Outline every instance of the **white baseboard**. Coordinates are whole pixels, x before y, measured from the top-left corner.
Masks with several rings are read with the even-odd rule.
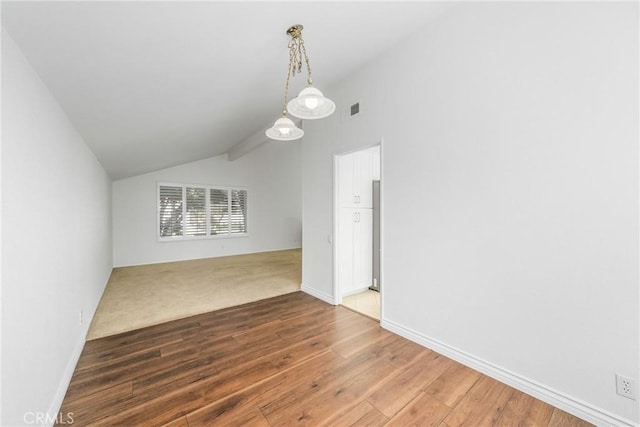
[[[61,407],[72,377],[84,347],[89,329],[95,315],[97,308],[106,288],[108,281],[113,270],[112,268],[104,281],[102,292],[99,298],[95,301],[93,305],[87,312],[88,316],[87,321],[83,324],[81,332],[68,361],[66,367],[48,411],[49,418],[54,417],[53,422],[57,419],[62,420],[66,420],[66,414],[59,415]]]
[[[88,328],[85,328],[74,348],[59,384],[58,388],[47,413],[50,420],[52,417],[54,422],[58,415],[75,369],[85,344]],[[61,419],[65,419],[64,413]],[[53,421],[51,425],[53,427]]]
[[[331,295],[325,293],[313,288],[308,287],[303,284],[301,286],[301,291],[306,293],[323,301],[329,304],[333,305],[337,305],[335,298]]]
[[[551,388],[493,364],[468,353],[455,348],[396,323],[383,318],[381,322],[382,327],[421,345],[435,351],[484,374],[519,390],[598,426],[639,426],[635,422],[618,416]]]

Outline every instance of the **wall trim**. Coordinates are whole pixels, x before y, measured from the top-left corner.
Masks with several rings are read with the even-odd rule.
[[[51,420],[52,422],[51,426],[55,425],[53,423],[57,418],[75,369],[80,357],[86,341],[86,335],[88,331],[88,326],[80,336],[67,363],[66,367],[48,411],[48,416],[47,421]]]
[[[301,291],[321,300],[329,304],[334,305],[338,305],[333,296],[330,295],[316,289],[308,287],[303,284],[301,286]]]
[[[638,427],[636,423],[628,419],[623,418],[559,391],[508,370],[451,346],[387,319],[383,318],[381,322],[381,327],[437,352],[534,397],[596,425],[619,426],[625,426]]]
[[[65,396],[71,381],[74,372],[83,350],[86,343],[86,338],[96,313],[114,269],[112,266],[108,272],[101,294],[91,309],[91,314],[86,322],[83,322],[81,333],[78,340],[75,345],[72,354],[71,354],[57,390],[47,413],[50,420],[52,416],[54,421],[61,419],[66,419],[63,417],[59,418],[59,413]],[[52,423],[51,427],[55,426]]]

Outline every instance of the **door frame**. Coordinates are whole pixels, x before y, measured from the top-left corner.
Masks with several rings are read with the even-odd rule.
[[[333,237],[332,241],[333,259],[333,294],[334,304],[338,305],[342,304],[342,295],[338,276],[339,244],[338,238],[340,238],[339,227],[340,208],[339,197],[340,182],[339,179],[339,157],[378,146],[380,147],[380,234],[380,281],[382,285],[380,289],[381,303],[380,322],[383,318],[384,308],[384,301],[382,288],[386,282],[384,278],[384,225],[384,195],[385,191],[384,168],[384,141],[382,137],[378,142],[353,149],[333,154]]]

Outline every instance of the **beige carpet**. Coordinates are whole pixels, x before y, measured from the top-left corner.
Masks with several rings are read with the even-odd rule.
[[[139,266],[114,268],[89,330],[87,339],[91,340],[180,318],[281,295],[299,290],[301,281],[301,249],[289,250]]]

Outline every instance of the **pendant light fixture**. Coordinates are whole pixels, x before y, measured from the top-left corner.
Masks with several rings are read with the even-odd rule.
[[[281,118],[277,119],[273,126],[265,131],[265,135],[271,139],[283,141],[289,141],[296,140],[300,138],[304,135],[304,131],[296,126],[294,122],[286,116],[286,109],[285,109]]]
[[[304,131],[296,126],[294,122],[287,117],[287,113],[288,89],[291,76],[295,73],[295,69],[293,69],[293,63],[290,59],[285,86],[284,95],[284,99],[281,116],[274,124],[271,128],[267,129],[265,133],[268,138],[281,141],[291,141],[299,139],[304,135]]]
[[[285,32],[291,37],[288,45],[289,51],[289,64],[285,86],[284,102],[282,110],[282,116],[276,121],[274,125],[265,132],[268,137],[275,140],[289,141],[299,139],[304,135],[304,131],[296,126],[294,122],[287,117],[287,112],[293,116],[302,119],[319,119],[330,116],[335,110],[335,103],[324,96],[319,90],[312,86],[311,68],[309,64],[309,60],[301,33],[303,25],[294,25]],[[298,96],[288,102],[288,90],[291,76],[302,72],[302,63],[303,57],[307,70],[307,80],[308,86],[300,92]]]
[[[302,62],[303,56],[307,70],[307,82],[308,86],[300,92],[298,96],[290,101],[287,105],[288,112],[295,117],[303,119],[320,119],[330,116],[335,110],[335,103],[328,98],[324,97],[321,91],[313,86],[312,73],[308,57],[302,36],[303,25],[295,25],[286,30],[291,38],[289,46],[291,52],[290,56],[294,61],[294,67],[297,67],[298,72],[302,72]]]

